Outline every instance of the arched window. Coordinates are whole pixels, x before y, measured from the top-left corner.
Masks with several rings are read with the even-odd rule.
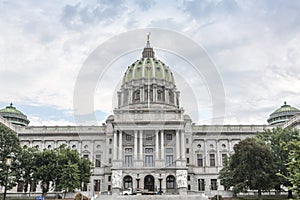
[[[168,177],[167,175],[166,182],[166,188],[169,189],[174,189],[175,187],[175,177],[171,175],[169,175]]]
[[[174,104],[174,94],[170,89],[169,94],[169,100],[170,104]]]
[[[157,100],[159,101],[163,101],[163,91],[161,90],[157,90]]]
[[[124,185],[124,189],[132,188],[132,177],[128,175],[123,178]]]
[[[140,100],[140,90],[136,90],[133,94],[133,102],[139,102]]]

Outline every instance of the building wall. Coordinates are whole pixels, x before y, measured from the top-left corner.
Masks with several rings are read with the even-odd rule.
[[[222,168],[222,154],[227,155],[232,154],[234,145],[247,137],[251,137],[257,132],[261,132],[270,126],[248,126],[244,125],[236,126],[205,126],[193,125],[187,119],[183,130],[179,131],[184,135],[177,138],[183,143],[179,147],[181,151],[178,159],[176,156],[177,149],[176,142],[176,131],[174,127],[166,125],[164,127],[164,152],[162,158],[161,145],[161,137],[159,134],[158,143],[159,151],[156,155],[156,132],[158,125],[147,126],[147,130],[143,132],[143,151],[141,155],[134,155],[135,131],[134,126],[130,126],[132,130],[122,131],[122,149],[120,150],[118,142],[116,149],[114,142],[114,134],[118,129],[109,123],[105,126],[59,126],[51,127],[47,126],[39,127],[27,127],[19,131],[18,133],[22,146],[26,145],[32,147],[37,147],[41,150],[45,148],[55,148],[62,144],[65,144],[73,149],[77,149],[82,156],[87,156],[94,165],[93,174],[90,181],[91,192],[98,192],[96,190],[103,192],[111,192],[112,188],[112,169],[122,169],[122,179],[129,174],[132,178],[132,186],[136,190],[138,178],[140,188],[144,188],[144,178],[148,175],[154,176],[154,189],[158,191],[160,183],[159,179],[161,179],[162,191],[170,193],[178,193],[176,180],[174,190],[167,190],[167,182],[166,178],[170,175],[176,177],[176,171],[179,169],[187,169],[188,175],[188,193],[206,193],[217,188],[212,188],[212,179],[217,179],[219,170]],[[154,163],[153,167],[149,166],[145,167],[145,148],[153,148],[153,155]],[[131,148],[133,161],[132,165],[128,166],[124,164],[125,148]],[[173,155],[174,164],[166,166],[165,157],[169,154]],[[101,160],[101,165],[96,167],[95,162],[99,155]],[[122,157],[114,159],[113,154],[122,152]],[[198,163],[198,155],[202,154],[202,163]],[[168,153],[166,148],[172,148],[174,153]],[[204,190],[199,184],[204,178]],[[168,140],[167,134],[171,134],[173,139]],[[220,185],[218,180],[218,190],[224,189]],[[146,136],[152,136],[152,140],[147,140]],[[210,154],[214,155],[214,159],[210,158]],[[125,136],[130,134],[130,140]],[[125,187],[123,181],[121,190]],[[138,145],[140,140],[137,137]],[[155,158],[158,154],[158,159]]]

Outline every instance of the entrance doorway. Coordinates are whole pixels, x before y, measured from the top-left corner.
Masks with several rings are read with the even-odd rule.
[[[154,177],[151,175],[147,175],[144,179],[144,189],[150,191],[154,191]]]

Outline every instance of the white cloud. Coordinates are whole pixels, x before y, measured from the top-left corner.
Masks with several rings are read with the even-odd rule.
[[[237,0],[225,1],[220,0],[210,1],[182,1],[167,1],[148,2],[136,1],[80,1],[76,3],[72,2],[50,1],[37,2],[31,1],[7,1],[1,2],[0,11],[0,26],[1,30],[0,47],[0,87],[1,93],[0,102],[16,102],[22,104],[45,106],[50,106],[60,110],[71,110],[73,106],[73,96],[74,86],[78,73],[87,57],[98,45],[115,35],[130,30],[147,27],[157,27],[174,30],[186,35],[204,46],[222,76],[226,95],[226,123],[232,123],[263,124],[270,113],[286,100],[289,104],[300,107],[298,100],[299,95],[300,43],[298,38],[300,31],[300,26],[299,2],[275,1],[277,2],[261,1],[257,2]],[[117,73],[110,73],[95,93],[95,109],[107,113],[111,113],[114,106],[111,100],[118,89],[121,77],[128,63],[124,60],[116,64],[122,65]],[[205,90],[201,82],[191,79],[189,84],[181,80],[177,80],[180,89],[186,90],[186,86],[192,87],[199,105],[198,121],[205,124],[210,116],[211,106],[209,95],[201,96],[197,95]],[[50,121],[44,120],[46,116],[33,116],[32,124],[58,124],[73,123],[66,120]],[[187,112],[192,112],[193,107],[189,100],[186,96],[182,96],[183,104]],[[113,87],[105,80],[111,79],[114,83]],[[164,60],[167,64],[176,62],[172,60]],[[127,62],[134,62],[138,57]],[[191,116],[198,116],[194,112]],[[176,61],[178,65],[183,64]]]

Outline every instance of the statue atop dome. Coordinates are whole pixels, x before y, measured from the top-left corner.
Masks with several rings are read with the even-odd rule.
[[[146,46],[143,51],[142,54],[142,58],[154,58],[155,53],[154,53],[153,49],[150,45],[150,37],[151,33],[149,32],[147,35],[147,41]]]

